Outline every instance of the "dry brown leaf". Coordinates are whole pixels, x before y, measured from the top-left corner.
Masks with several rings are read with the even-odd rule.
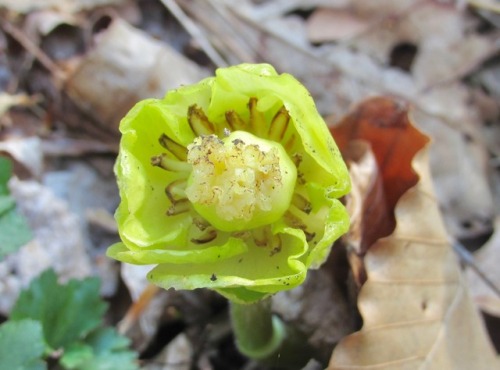
[[[311,42],[320,42],[340,40],[351,38],[367,30],[370,25],[370,22],[348,10],[339,9],[318,8],[307,21],[307,31],[308,37]]]
[[[36,99],[25,94],[20,94],[12,95],[1,91],[0,96],[0,118],[6,113],[7,113],[9,109],[15,106],[29,106],[34,104]]]
[[[360,0],[354,0],[351,11],[359,16],[365,16],[377,23],[368,31],[351,41],[358,49],[384,63],[388,63],[396,46],[403,44],[412,44],[418,49],[411,70],[414,79],[419,89],[424,89],[444,81],[452,81],[469,72],[490,55],[494,54],[495,47],[491,40],[476,33],[470,32],[470,25],[467,21],[464,5],[456,2],[447,3],[434,1],[418,0],[371,2]]]
[[[495,232],[487,243],[478,251],[474,254],[475,264],[485,276],[498,288],[500,288],[500,216],[495,221]],[[495,316],[500,317],[500,299],[496,293],[491,289],[477,273],[469,267],[466,272],[467,280],[473,297],[475,301],[483,311]]]
[[[43,161],[42,142],[37,136],[31,136],[30,137],[20,138],[15,137],[6,139],[0,142],[0,153],[5,154],[13,160],[14,170],[17,176],[21,178],[27,178],[32,176],[37,177],[41,176],[43,169]]]
[[[485,236],[491,235],[495,210],[493,194],[489,182],[491,171],[487,147],[480,136],[478,123],[467,122],[467,135],[445,124],[441,120],[429,115],[418,109],[413,109],[412,115],[419,127],[432,137],[434,143],[430,149],[430,164],[436,193],[445,221],[447,230],[454,238],[467,242],[483,244]],[[494,137],[493,131],[488,134]]]
[[[378,97],[367,100],[358,106],[356,110],[349,114],[337,125],[331,129],[333,136],[347,159],[359,163],[355,158],[360,155],[349,149],[349,145],[355,140],[362,140],[368,142],[374,154],[380,176],[380,180],[374,180],[370,186],[366,187],[363,202],[362,240],[358,253],[362,254],[378,239],[391,233],[395,225],[395,220],[392,211],[402,194],[418,182],[418,178],[411,166],[411,161],[415,154],[428,142],[428,138],[422,134],[411,125],[408,116],[408,104],[403,101],[382,97]],[[381,182],[382,189],[377,185],[377,181]]]
[[[351,191],[346,197],[346,207],[350,216],[351,224],[348,233],[344,235],[343,240],[349,249],[353,249],[358,256],[362,256],[370,244],[370,237],[367,237],[366,231],[375,229],[370,227],[370,219],[384,220],[388,219],[385,197],[378,165],[374,154],[368,142],[360,140],[354,140],[349,143],[347,150],[343,150],[343,154],[344,158],[348,164],[352,185]],[[355,269],[356,264],[351,259],[351,267],[354,271],[354,276],[359,276],[364,273]],[[377,212],[376,217],[368,211],[371,209]],[[365,281],[365,277],[356,280],[361,281]]]
[[[141,369],[146,370],[189,370],[193,368],[194,354],[194,348],[187,335],[182,333],[173,338],[168,344],[156,357],[154,361],[150,361]]]
[[[47,9],[57,9],[61,11],[74,12],[106,5],[122,3],[127,0],[42,0],[0,0],[0,7],[4,7],[10,10],[21,13],[28,13],[36,10]]]
[[[353,317],[351,307],[345,299],[344,293],[339,286],[332,282],[331,271],[326,268],[309,271],[306,282],[295,289],[280,292],[272,297],[272,311],[277,314],[286,322],[306,335],[308,345],[314,349],[314,358],[324,363],[328,361],[331,354],[331,350],[342,338],[355,330],[355,321]]]
[[[98,122],[105,124],[107,129],[116,132],[119,121],[136,102],[142,99],[163,97],[166,91],[200,80],[206,74],[202,69],[167,45],[161,43],[142,31],[131,26],[121,19],[116,18],[106,30],[96,36],[96,47],[85,56],[74,73],[69,77],[66,86],[66,91],[75,103]]]
[[[477,8],[486,10],[497,13],[500,13],[500,5],[497,1],[493,0],[467,0],[467,4],[468,3],[472,6]]]
[[[412,168],[418,177],[418,182],[395,199],[395,218],[397,222],[393,233],[387,237],[379,239],[366,253],[364,260],[368,279],[361,289],[358,299],[358,307],[365,323],[361,330],[344,338],[334,350],[328,369],[495,369],[499,365],[475,307],[471,300],[459,268],[456,257],[450,245],[433,192],[428,163],[428,151],[426,147],[413,155]],[[366,115],[355,112],[351,117],[367,119]],[[384,146],[381,150],[391,157],[391,148]],[[404,135],[393,143],[404,142]],[[393,175],[392,181],[397,181],[397,170]],[[373,142],[373,149],[381,145]]]

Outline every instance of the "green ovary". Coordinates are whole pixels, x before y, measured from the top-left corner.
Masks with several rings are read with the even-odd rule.
[[[222,139],[212,135],[198,137],[188,148],[188,161],[193,167],[186,190],[186,195],[198,213],[218,229],[228,232],[252,229],[275,222],[281,218],[290,205],[297,178],[297,169],[280,143],[259,138],[247,132],[237,131]]]

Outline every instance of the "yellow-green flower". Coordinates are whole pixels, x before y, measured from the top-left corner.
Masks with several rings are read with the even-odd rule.
[[[294,78],[287,74],[278,75],[269,64],[243,65],[218,69],[215,76],[170,92],[162,100],[150,99],[138,103],[121,122],[120,129],[122,136],[119,156],[115,167],[121,199],[116,215],[121,241],[108,249],[108,256],[127,263],[156,265],[148,275],[150,281],[162,287],[181,289],[210,288],[237,302],[253,302],[278,291],[291,288],[303,282],[308,268],[316,268],[326,259],[332,243],[348,229],[348,217],[343,206],[337,199],[347,193],[350,186],[348,173],[337,148],[308,91]]]

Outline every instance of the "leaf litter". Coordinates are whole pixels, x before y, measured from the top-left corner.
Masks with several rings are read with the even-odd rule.
[[[0,151],[14,160],[15,178],[9,184],[20,211],[27,217],[35,238],[0,264],[1,313],[7,317],[21,289],[50,265],[64,279],[97,275],[103,278],[101,293],[112,299],[109,314],[114,322],[127,317],[133,321],[120,326],[133,340],[133,347],[141,351],[144,367],[169,370],[172,361],[198,368],[261,368],[235,352],[227,322],[227,308],[223,300],[207,292],[159,292],[144,295],[148,288],[131,269],[121,268],[103,257],[104,248],[118,238],[110,220],[118,201],[111,169],[117,148],[119,118],[139,99],[163,95],[166,90],[201,79],[219,65],[264,61],[298,77],[311,91],[320,110],[332,127],[355,118],[345,115],[358,105],[357,115],[382,124],[369,140],[346,140],[344,156],[351,159],[353,191],[348,201],[352,220],[351,231],[338,246],[320,273],[305,284],[312,287],[275,296],[275,310],[306,332],[324,368],[328,362],[328,354],[340,339],[329,366],[333,368],[358,360],[368,367],[402,358],[411,348],[418,354],[408,368],[419,368],[418,360],[430,367],[451,368],[453,361],[476,359],[475,369],[491,360],[491,352],[448,240],[457,239],[476,254],[477,267],[498,286],[499,270],[494,267],[500,201],[499,150],[500,75],[497,54],[499,47],[498,12],[493,1],[462,2],[418,0],[368,2],[357,0],[234,1],[107,1],[42,2],[26,1],[1,1],[0,79],[4,101],[0,123]],[[428,174],[422,149],[425,140],[411,133],[406,141],[381,126],[391,117],[381,116],[380,105],[404,101],[393,120],[403,120],[409,105],[413,123],[430,137]],[[476,307],[498,318],[498,299],[470,269],[466,275]],[[394,236],[411,226],[419,246],[402,245]],[[417,201],[420,189],[429,196],[431,179],[437,190],[424,211]],[[380,100],[371,108],[360,101],[378,95],[398,98]],[[459,330],[467,330],[472,344],[463,350]],[[354,343],[364,356],[351,356],[348,343]],[[408,279],[408,284],[386,284],[381,279]],[[442,342],[454,349],[449,357],[439,351]],[[440,248],[426,241],[434,229]],[[388,164],[395,152],[400,167]],[[391,300],[391,290],[407,298]],[[376,350],[379,339],[384,337],[385,349]],[[400,338],[414,337],[415,348]],[[440,334],[432,353],[428,344]],[[404,304],[407,310],[392,307],[393,302]],[[442,213],[446,230],[441,226],[438,208]],[[426,313],[433,319],[419,325]],[[415,319],[414,326],[400,324]],[[424,264],[425,256],[437,258]]]
[[[455,255],[449,243],[448,238],[433,191],[428,161],[427,138],[413,127],[407,117],[408,109],[393,101],[380,98],[366,101],[336,127],[333,132],[342,144],[346,136],[368,141],[373,147],[384,182],[385,193],[391,195],[402,193],[390,207],[395,212],[390,235],[379,235],[376,241],[370,245],[363,258],[366,279],[359,292],[358,307],[363,318],[363,329],[344,338],[335,349],[328,369],[371,368],[397,369],[406,368],[495,368],[498,363],[468,292]],[[376,145],[380,137],[397,138],[397,145]],[[395,186],[394,174],[403,181]],[[388,130],[386,135],[381,135],[380,130]],[[380,117],[375,122],[371,117]],[[410,160],[403,158],[410,154]],[[450,354],[448,348],[454,349]]]

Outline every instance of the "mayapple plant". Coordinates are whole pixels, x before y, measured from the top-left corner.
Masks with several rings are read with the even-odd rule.
[[[180,289],[211,288],[236,303],[251,303],[277,292],[295,287],[304,281],[308,268],[317,268],[324,262],[334,241],[348,229],[349,221],[344,207],[338,199],[350,190],[349,175],[337,147],[307,90],[291,74],[279,74],[268,64],[244,64],[216,70],[216,75],[191,86],[184,86],[167,94],[164,99],[149,99],[139,102],[120,123],[121,138],[119,155],[115,167],[121,199],[116,215],[121,241],[107,249],[110,257],[131,264],[156,265],[148,275],[149,280],[160,287]]]

